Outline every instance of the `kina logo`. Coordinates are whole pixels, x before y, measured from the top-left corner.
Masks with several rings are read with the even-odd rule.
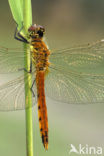
[[[71,144],[70,147],[70,149],[69,154],[72,155],[70,154],[75,153],[82,156],[83,155],[89,155],[87,156],[92,155],[102,155],[103,153],[103,148],[99,146],[97,147],[92,146],[88,146],[88,144],[87,144],[84,146],[80,144],[79,145],[76,149],[75,145]]]

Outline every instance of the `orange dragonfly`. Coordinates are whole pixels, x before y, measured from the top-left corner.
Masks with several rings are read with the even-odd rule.
[[[31,67],[29,73],[32,74],[33,81],[32,85],[31,90],[33,94],[33,104],[34,102],[34,93],[37,98],[39,119],[40,132],[45,149],[48,149],[48,122],[46,101],[45,94],[49,97],[64,103],[73,104],[81,104],[104,103],[104,72],[103,68],[104,62],[104,40],[99,41],[95,43],[82,46],[64,49],[57,50],[51,52],[48,48],[43,39],[44,34],[46,29],[42,26],[36,24],[31,26],[28,30],[29,34],[29,40],[22,36],[21,33],[16,30],[15,37],[16,39],[24,42],[30,45],[30,49],[29,53],[31,53]],[[24,72],[24,62],[26,55],[25,51],[20,49],[9,49],[4,47],[0,47],[0,74],[7,73],[13,73],[17,72],[18,76],[14,79],[0,86],[0,110],[3,111],[25,109],[24,76],[23,72]]]

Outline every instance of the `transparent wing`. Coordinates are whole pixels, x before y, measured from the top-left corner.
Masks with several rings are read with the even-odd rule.
[[[25,52],[25,50],[19,48],[15,48],[11,49],[13,48],[9,48],[1,47],[0,45],[0,74],[3,73],[10,73],[17,72],[24,67],[24,58],[26,57]]]
[[[46,84],[45,82],[46,88],[46,95],[47,95],[52,98],[59,101],[72,104],[76,104],[81,103],[79,104],[90,103],[100,103],[104,102],[104,72],[103,68],[104,62],[104,44],[103,40],[94,44],[72,49],[65,49],[61,51],[57,51],[50,56],[50,63],[51,63],[50,67],[50,71],[46,78]]]
[[[103,67],[104,65],[104,40],[102,40],[92,44],[88,44],[84,46],[81,46],[68,49],[58,50],[52,53],[50,59],[51,65],[60,66],[64,67],[64,70],[71,70],[79,72],[88,73],[104,73]]]
[[[25,91],[24,79],[24,75],[18,77],[17,78],[6,83],[0,86],[0,111],[9,111],[14,110],[12,111],[17,110],[21,110],[27,108],[27,106],[25,106]],[[36,97],[38,96],[33,97],[32,95],[32,101],[33,99],[32,106],[35,104],[36,100]],[[36,88],[34,84],[34,93],[36,96],[36,90],[35,92]],[[27,81],[25,82],[26,84],[27,82]],[[29,97],[28,98],[29,100]]]
[[[46,85],[45,91],[46,89],[46,95],[54,99],[55,100],[66,103],[73,104],[85,104],[100,103],[104,103],[104,75],[82,74],[81,74],[67,70],[64,71],[64,68],[59,67],[61,68],[54,67],[56,68],[51,68],[49,73],[46,78],[45,87]]]
[[[14,73],[17,74],[16,79],[13,80],[0,86],[0,110],[2,111],[17,110],[24,109],[26,108],[25,103],[25,95],[24,76],[24,60],[26,56],[26,51],[22,49],[18,48],[9,48],[1,47],[0,45],[0,74]],[[34,97],[36,98],[33,97],[33,106],[34,104],[37,96]],[[36,95],[36,89],[35,84],[34,87],[34,94]],[[32,66],[32,71],[35,71],[35,65]],[[32,78],[35,79],[35,74],[32,74]],[[7,77],[7,75],[4,75],[4,77]],[[30,51],[29,52],[30,54]]]

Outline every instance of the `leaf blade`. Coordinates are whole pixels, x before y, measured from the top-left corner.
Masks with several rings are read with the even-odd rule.
[[[18,25],[18,30],[21,28],[23,20],[23,0],[14,0],[16,1],[12,0],[8,0],[10,7],[13,17],[13,18]]]

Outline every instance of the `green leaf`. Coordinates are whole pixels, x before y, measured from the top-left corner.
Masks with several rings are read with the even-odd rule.
[[[32,23],[32,14],[31,1],[29,0],[26,1],[22,0],[8,0],[12,14],[15,21],[18,25],[18,30],[20,30],[24,23],[25,27],[26,25],[25,29],[25,33],[26,33],[28,28]],[[24,31],[22,31],[21,33],[23,36],[24,32]],[[26,5],[25,4],[25,2],[27,2]],[[24,5],[25,7],[25,9],[24,9]],[[24,10],[26,11],[24,13]],[[25,14],[26,16],[24,16]],[[26,17],[26,19],[24,18]]]
[[[15,21],[18,25],[18,30],[22,27],[23,17],[23,0],[8,0],[11,10],[13,17]]]
[[[22,0],[8,0],[11,10],[13,17],[15,21],[18,25],[18,30],[20,30],[23,25],[24,22],[25,24],[24,25],[28,27],[25,27],[26,32],[28,28],[32,23],[32,14],[31,1],[29,0],[26,1]],[[24,31],[20,32],[22,33],[23,32],[24,34]],[[26,5],[25,4],[25,2],[27,2]],[[24,5],[25,7],[25,9],[24,9]],[[24,13],[24,10],[26,11]],[[25,14],[26,16],[24,16]],[[26,17],[26,19],[24,18]]]

